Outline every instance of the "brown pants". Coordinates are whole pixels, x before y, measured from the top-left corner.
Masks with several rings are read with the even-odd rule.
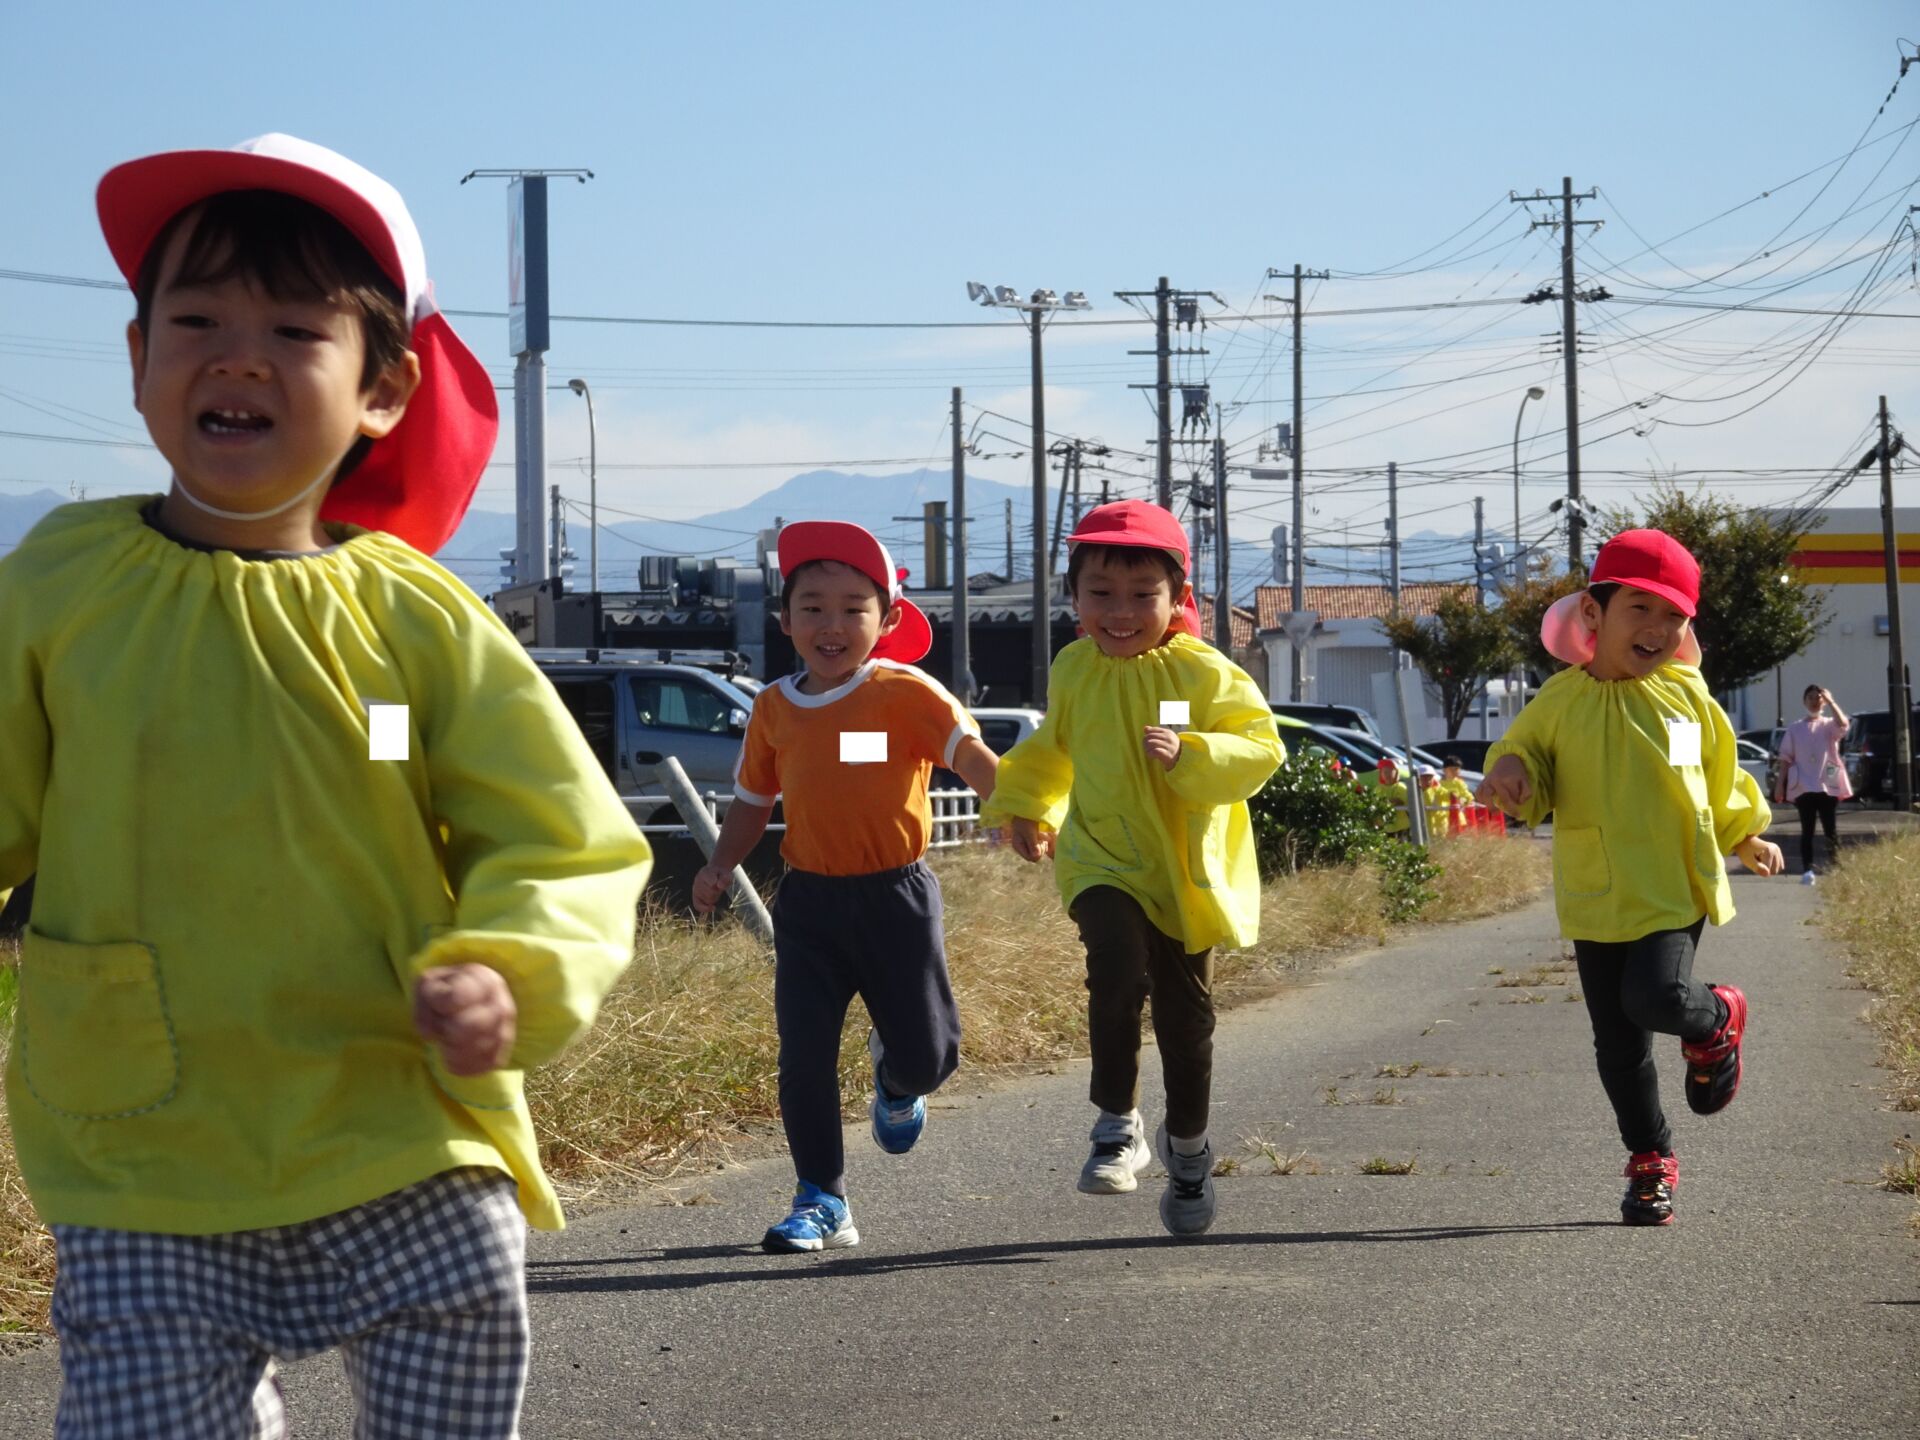
[[[1120,889],[1099,885],[1077,895],[1070,909],[1086,950],[1090,1050],[1092,1055],[1091,1101],[1103,1110],[1124,1115],[1138,1105],[1142,1006],[1151,995],[1153,1025],[1161,1058],[1167,1101],[1166,1122],[1169,1134],[1187,1139],[1205,1133],[1208,1123],[1214,1024],[1209,951],[1187,954],[1179,942],[1155,927],[1135,898]]]

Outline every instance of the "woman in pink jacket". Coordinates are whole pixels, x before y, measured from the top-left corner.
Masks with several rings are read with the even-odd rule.
[[[1808,714],[1786,730],[1781,742],[1779,796],[1795,804],[1801,819],[1800,852],[1803,870],[1802,885],[1814,885],[1816,872],[1813,863],[1815,820],[1820,820],[1827,838],[1830,860],[1837,851],[1836,817],[1838,801],[1851,798],[1853,793],[1838,750],[1850,724],[1846,714],[1821,685],[1809,685],[1802,696]]]

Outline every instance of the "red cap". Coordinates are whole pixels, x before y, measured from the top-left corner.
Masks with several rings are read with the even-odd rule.
[[[228,150],[166,152],[125,163],[108,172],[98,186],[97,207],[108,248],[130,285],[136,284],[148,251],[166,224],[182,210],[223,192],[254,189],[281,192],[316,205],[346,226],[403,293],[411,330],[409,346],[420,359],[421,380],[398,427],[373,445],[352,473],[331,490],[320,512],[322,518],[390,532],[429,555],[446,543],[464,516],[491,454],[498,431],[498,406],[491,378],[433,304],[420,235],[397,189],[330,149],[289,136],[269,133]]]
[[[1600,549],[1588,579],[1589,585],[1616,583],[1647,591],[1673,602],[1691,619],[1697,612],[1701,574],[1696,560],[1684,546],[1665,532],[1655,529],[1638,529],[1619,532]]]
[[[1174,515],[1157,505],[1142,500],[1125,500],[1099,506],[1085,514],[1065,543],[1070,547],[1081,543],[1159,549],[1177,561],[1184,577],[1191,569],[1187,536]],[[1173,617],[1172,626],[1201,638],[1202,627],[1197,604],[1190,592],[1183,609]]]
[[[886,590],[890,604],[900,606],[902,619],[892,632],[881,637],[872,653],[874,657],[908,664],[922,660],[932,647],[932,629],[923,611],[903,597],[901,583],[907,572],[896,569],[887,548],[872,534],[854,523],[833,521],[799,521],[782,527],[775,544],[783,580],[802,564],[817,561],[835,561],[852,567]]]

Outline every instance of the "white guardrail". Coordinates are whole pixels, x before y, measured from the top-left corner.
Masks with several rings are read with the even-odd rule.
[[[975,791],[963,790],[929,790],[928,796],[932,825],[929,849],[953,848],[987,841],[987,833],[979,827],[980,799]],[[680,838],[695,838],[686,824],[646,824],[639,828],[645,833]],[[700,793],[700,798],[717,826],[722,818],[721,804],[733,796],[710,790]],[[785,824],[768,825],[768,831],[784,832]]]

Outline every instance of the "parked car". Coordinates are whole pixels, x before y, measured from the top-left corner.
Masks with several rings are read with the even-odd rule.
[[[1338,756],[1352,770],[1373,770],[1384,755],[1391,754],[1404,771],[1408,764],[1406,753],[1367,733],[1342,727],[1320,726],[1297,722],[1282,725],[1281,736],[1292,756],[1307,745],[1316,745]],[[1420,747],[1413,747],[1414,765],[1430,765],[1437,771],[1443,767],[1443,759]],[[1462,768],[1461,778],[1471,786],[1477,786],[1483,777],[1480,771]]]
[[[982,740],[996,756],[1003,756],[1018,743],[1036,730],[1044,718],[1044,711],[1027,708],[975,707],[969,711],[979,725]],[[929,788],[943,790],[960,790],[968,788],[965,781],[953,771],[935,767]]]
[[[1380,736],[1380,729],[1369,711],[1358,707],[1323,703],[1296,702],[1270,702],[1274,714],[1303,721],[1309,724],[1353,729],[1376,736]]]
[[[1444,757],[1451,755],[1458,756],[1463,764],[1463,769],[1468,768],[1478,771],[1484,771],[1487,752],[1498,740],[1457,737],[1452,739],[1437,739],[1424,742],[1422,748],[1431,753]]]
[[[1888,709],[1855,712],[1851,718],[1848,732],[1842,742],[1842,759],[1854,792],[1864,798],[1884,798],[1892,793],[1893,733]],[[1910,754],[1913,758],[1916,781],[1920,781],[1920,707],[1915,707],[1909,717]]]
[[[1770,795],[1774,776],[1774,756],[1762,745],[1744,738],[1736,739],[1739,767],[1751,775],[1764,795]]]
[[[636,820],[639,824],[678,824],[682,820],[651,768],[667,754],[677,758],[698,792],[716,791],[722,815],[731,801],[734,770],[754,699],[716,672],[696,665],[666,664],[627,657],[615,651],[577,652],[545,650],[532,652],[541,671],[553,685]]]

